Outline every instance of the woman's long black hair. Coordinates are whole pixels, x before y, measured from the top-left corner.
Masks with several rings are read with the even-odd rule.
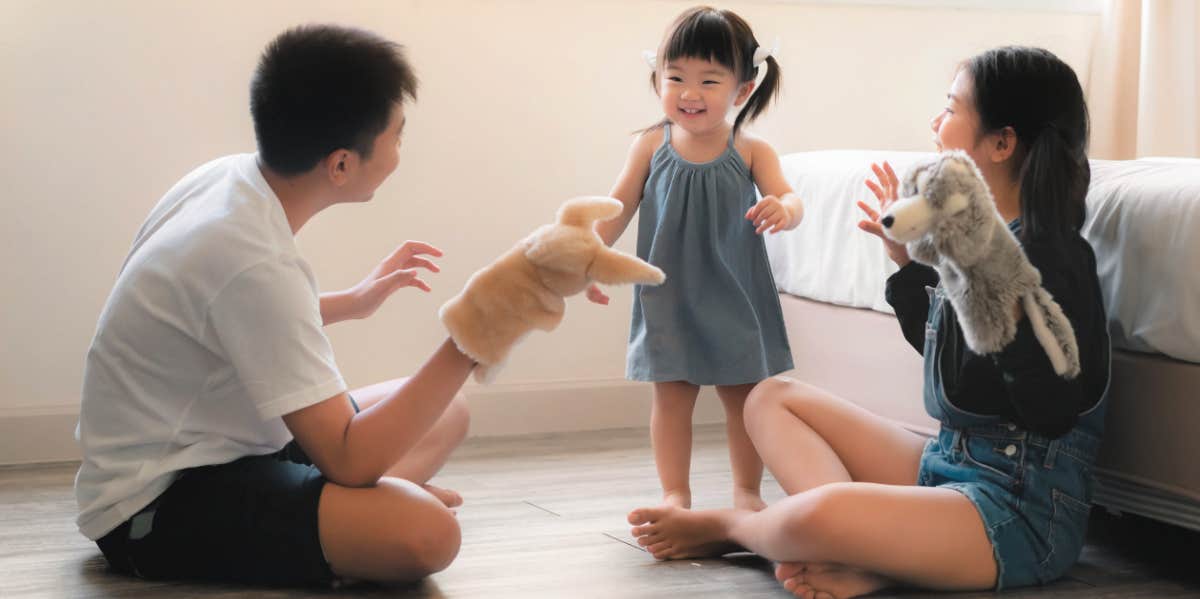
[[[968,60],[964,67],[973,80],[975,105],[981,121],[983,133],[995,132],[1010,126],[1016,133],[1019,165],[1021,212],[1021,237],[1023,242],[1077,234],[1084,223],[1086,212],[1085,198],[1090,180],[1090,168],[1086,154],[1089,132],[1088,112],[1079,80],[1072,68],[1050,52],[1039,48],[1010,46],[989,50]]]

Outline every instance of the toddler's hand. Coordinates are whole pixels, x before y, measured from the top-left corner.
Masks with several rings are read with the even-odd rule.
[[[891,204],[897,200],[899,184],[898,178],[889,163],[885,161],[882,166],[873,163],[871,167],[878,181],[865,180],[866,185],[876,197],[879,203],[879,209],[875,210],[865,202],[857,201],[858,206],[869,218],[859,221],[858,227],[862,230],[877,236],[883,241],[885,250],[890,258],[899,266],[903,267],[911,261],[905,245],[892,240],[884,234],[882,226],[879,222],[879,215],[887,211]]]
[[[594,303],[605,305],[609,304],[610,298],[595,284],[590,284],[586,291],[586,296],[588,300]]]
[[[416,287],[427,292],[431,290],[428,284],[420,278],[416,268],[423,268],[433,273],[440,272],[439,267],[429,260],[419,256],[426,255],[437,257],[443,256],[442,251],[426,243],[417,241],[406,241],[383,260],[359,283],[352,290],[355,303],[355,313],[362,319],[374,313],[391,294],[403,287]]]
[[[756,234],[761,234],[765,232],[775,233],[785,230],[793,218],[790,209],[775,196],[769,195],[764,197],[747,211],[745,216],[756,228]]]

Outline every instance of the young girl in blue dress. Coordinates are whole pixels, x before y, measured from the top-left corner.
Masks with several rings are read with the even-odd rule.
[[[802,204],[783,176],[777,154],[768,143],[740,129],[763,112],[778,93],[781,72],[771,50],[760,45],[747,23],[730,11],[698,6],[677,17],[653,57],[651,81],[661,101],[664,120],[641,132],[611,193],[626,205],[621,216],[597,228],[606,243],[612,244],[638,212],[638,255],[667,273],[665,285],[636,287],[626,372],[629,379],[654,382],[651,436],[665,504],[686,508],[692,504],[689,481],[692,412],[701,385],[714,385],[725,409],[734,483],[733,504],[742,509],[762,509],[760,487],[763,465],[744,428],[742,413],[747,394],[758,382],[793,367],[780,305],[761,235],[795,228],[802,219]],[[607,298],[595,286],[587,293],[592,302],[607,303]],[[731,124],[727,117],[736,107],[739,111]],[[765,69],[761,84],[754,81]]]

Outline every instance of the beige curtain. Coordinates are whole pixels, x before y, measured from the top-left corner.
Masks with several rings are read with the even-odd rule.
[[[1109,0],[1104,13],[1093,56],[1087,94],[1092,120],[1091,156],[1095,158],[1128,159],[1146,156],[1175,156],[1200,157],[1200,0]]]

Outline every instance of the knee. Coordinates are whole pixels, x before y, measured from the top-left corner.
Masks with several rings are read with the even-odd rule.
[[[790,499],[796,503],[796,509],[791,510],[781,528],[783,533],[790,539],[803,539],[814,546],[829,546],[841,535],[845,536],[846,532],[840,524],[840,513],[849,508],[853,502],[852,494],[848,485],[844,483],[830,483],[807,491]]]
[[[784,405],[784,397],[793,393],[795,382],[790,379],[779,377],[771,377],[760,382],[748,393],[743,410],[743,417],[749,427],[751,422],[758,422],[765,416],[773,417]]]
[[[404,513],[389,526],[394,532],[389,543],[391,555],[395,557],[394,579],[398,581],[409,581],[426,577],[447,568],[458,554],[461,544],[461,530],[455,514],[448,509],[437,499],[413,483],[399,479],[384,479],[402,489],[397,489],[410,497],[417,496],[421,498],[414,503],[408,502]]]
[[[461,529],[455,515],[444,507],[440,505],[415,526],[419,529],[417,535],[410,535],[403,549],[406,554],[416,557],[414,561],[421,577],[427,576],[446,569],[456,557],[461,547]]]

